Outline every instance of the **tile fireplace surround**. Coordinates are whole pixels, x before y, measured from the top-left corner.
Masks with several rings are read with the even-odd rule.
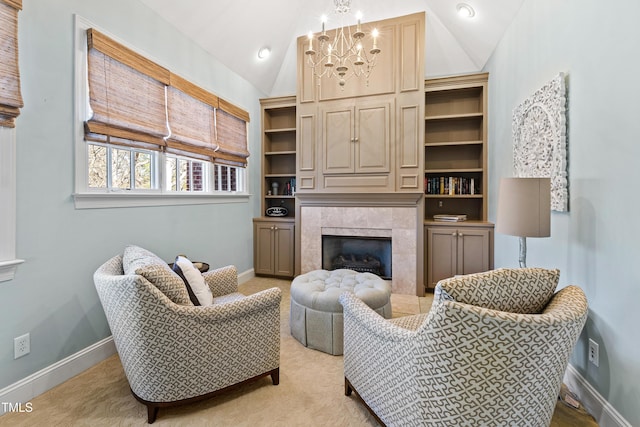
[[[416,286],[418,275],[419,240],[418,225],[418,207],[413,200],[413,206],[304,206],[300,207],[300,220],[301,274],[322,268],[322,235],[329,235],[365,237],[391,237],[392,243],[392,292],[399,294],[416,295]]]

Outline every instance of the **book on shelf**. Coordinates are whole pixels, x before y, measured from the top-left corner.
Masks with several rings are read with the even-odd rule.
[[[480,194],[479,188],[476,187],[476,183],[479,181],[474,178],[449,176],[438,176],[434,177],[425,177],[425,194],[434,195],[476,195]]]
[[[437,214],[433,216],[434,221],[455,222],[459,222],[467,220],[467,215],[463,214]]]

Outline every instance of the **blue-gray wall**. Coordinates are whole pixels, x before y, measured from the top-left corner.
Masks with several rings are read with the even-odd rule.
[[[259,199],[253,196],[248,203],[136,208],[75,210],[73,201],[74,181],[73,77],[74,71],[73,42],[74,14],[79,14],[100,28],[136,47],[173,71],[248,111],[251,115],[249,149],[257,155],[250,158],[251,190],[259,189],[259,155],[260,139],[259,98],[265,95],[226,68],[138,1],[120,0],[26,0],[19,15],[19,49],[24,107],[16,124],[17,158],[17,257],[27,261],[18,267],[15,280],[0,283],[0,389],[87,347],[110,334],[92,279],[92,274],[99,265],[131,243],[143,246],[170,260],[181,253],[216,266],[235,264],[240,272],[252,269],[252,217],[258,215]],[[17,360],[13,360],[13,338],[27,332],[31,333],[31,353]]]
[[[5,387],[110,335],[90,276],[99,265],[130,242],[145,246],[168,260],[180,252],[215,265],[236,264],[241,272],[252,267],[251,218],[259,213],[259,199],[239,204],[91,210],[73,209],[73,13],[80,14],[100,27],[144,51],[165,66],[251,112],[250,151],[259,152],[259,91],[217,62],[139,2],[124,0],[26,0],[20,16],[20,59],[25,107],[17,121],[17,256],[26,259],[13,281],[0,283],[0,388]],[[528,264],[561,269],[561,285],[576,283],[585,289],[590,302],[589,321],[570,363],[633,425],[640,425],[640,346],[639,331],[640,271],[637,267],[640,222],[634,217],[640,209],[638,194],[640,147],[638,55],[640,5],[635,1],[586,2],[575,0],[527,0],[485,69],[490,72],[490,217],[494,221],[499,177],[512,176],[511,110],[560,71],[568,73],[568,117],[570,212],[552,214],[552,238],[529,240]],[[517,265],[517,238],[496,234],[496,267]],[[13,361],[13,337],[31,332],[31,355]],[[586,362],[586,341],[590,336],[600,343],[600,368],[596,368]],[[250,159],[251,189],[259,189],[259,163],[256,157]]]
[[[495,221],[498,182],[501,177],[513,176],[511,121],[513,108],[561,71],[567,73],[568,109],[567,114],[570,211],[566,213],[552,212],[551,238],[528,240],[528,265],[561,269],[561,285],[576,284],[585,289],[590,307],[587,324],[570,362],[631,425],[640,425],[640,309],[640,270],[636,264],[639,260],[640,224],[636,216],[640,210],[640,89],[638,49],[640,45],[640,3],[635,0],[614,0],[606,2],[571,0],[526,0],[485,68],[490,74],[490,142],[489,157],[490,179],[490,218]],[[517,266],[518,238],[496,234],[495,266]],[[592,338],[600,344],[600,368],[587,363],[587,338]]]

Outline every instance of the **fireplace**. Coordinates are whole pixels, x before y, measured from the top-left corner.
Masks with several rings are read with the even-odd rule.
[[[385,279],[390,280],[392,275],[392,251],[391,238],[385,237],[368,237],[333,235],[322,235],[322,268],[328,270],[333,270],[343,268],[349,269],[361,272],[369,272],[377,275]]]
[[[419,262],[423,255],[422,226],[422,210],[418,208],[418,201],[422,194],[412,194],[393,193],[383,195],[369,194],[311,194],[297,193],[300,203],[299,215],[297,217],[296,233],[300,240],[300,266],[299,270],[301,274],[323,268],[323,236],[353,237],[383,239],[390,242],[391,252],[389,260],[380,262],[390,267],[388,273],[383,273],[391,285],[392,292],[398,294],[417,295],[418,289],[423,289],[422,270],[418,268]]]

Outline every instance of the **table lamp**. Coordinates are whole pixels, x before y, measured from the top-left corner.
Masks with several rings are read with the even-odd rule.
[[[496,226],[496,232],[509,235],[518,236],[520,240],[520,246],[519,261],[520,267],[526,267],[526,237],[550,237],[550,178],[502,178],[500,182]]]

